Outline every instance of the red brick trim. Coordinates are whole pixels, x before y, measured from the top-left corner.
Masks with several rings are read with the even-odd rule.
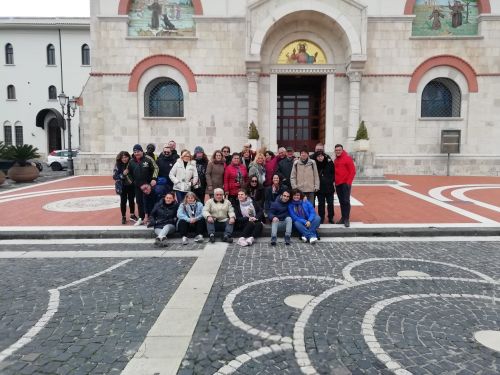
[[[478,0],[477,5],[478,3],[478,10],[480,14],[487,14],[491,13],[491,9],[490,2],[489,0]],[[404,14],[407,15],[411,15],[413,14],[414,6],[416,2],[416,0],[406,0],[406,2],[404,10]]]
[[[121,15],[126,15],[129,13],[131,2],[131,0],[120,0],[118,10],[118,14]],[[203,9],[202,5],[201,0],[193,0],[194,14],[197,15],[203,15]]]
[[[196,73],[198,74],[194,74],[194,76],[199,77],[245,77],[248,75],[244,74],[218,74],[200,73]]]
[[[109,73],[97,72],[93,72],[89,74],[91,75],[90,76],[102,77],[103,76],[130,76],[130,73],[121,73],[113,72]]]
[[[153,55],[141,60],[133,69],[130,74],[129,86],[128,91],[131,92],[137,92],[139,80],[144,73],[149,69],[155,66],[164,65],[170,66],[178,70],[185,78],[188,84],[189,90],[191,92],[197,92],[197,86],[194,75],[188,65],[181,60],[173,56],[167,55]]]
[[[413,73],[409,86],[409,92],[414,93],[416,92],[418,84],[425,73],[431,69],[438,66],[449,66],[454,68],[461,72],[465,77],[468,84],[469,92],[478,92],[477,74],[470,64],[464,60],[458,57],[449,55],[440,55],[429,58],[418,66]]]

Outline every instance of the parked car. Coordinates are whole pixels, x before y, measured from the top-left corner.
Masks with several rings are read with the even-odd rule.
[[[68,167],[68,150],[53,150],[48,156],[47,165],[54,171],[59,171],[63,169]],[[72,158],[75,158],[77,156],[78,152],[77,150],[73,150],[72,153]]]

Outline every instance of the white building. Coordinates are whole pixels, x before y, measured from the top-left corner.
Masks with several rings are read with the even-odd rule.
[[[1,130],[0,139],[8,144],[31,144],[37,147],[43,156],[53,150],[67,147],[67,138],[65,122],[61,115],[61,109],[57,97],[62,91],[69,96],[79,97],[90,74],[90,27],[88,18],[0,18],[0,45],[2,49],[0,68],[0,120]],[[72,121],[72,148],[78,147],[80,142],[79,129],[79,116],[78,111]]]
[[[81,113],[82,151],[76,166],[77,172],[109,174],[117,151],[130,149],[134,143],[154,143],[160,146],[172,139],[177,141],[179,149],[203,145],[207,154],[227,143],[236,151],[247,141],[247,127],[252,121],[257,124],[262,144],[273,150],[282,145],[313,147],[316,142],[323,142],[328,153],[339,142],[352,152],[358,124],[364,119],[370,136],[370,148],[376,164],[384,167],[386,173],[445,174],[447,157],[440,152],[442,130],[460,130],[460,154],[452,157],[451,173],[456,174],[500,175],[500,125],[500,1],[475,0],[466,4],[462,2],[408,0],[91,0],[92,72],[83,94]]]

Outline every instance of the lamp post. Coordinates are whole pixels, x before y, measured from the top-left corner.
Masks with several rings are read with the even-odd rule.
[[[75,116],[77,105],[77,101],[75,97],[70,98],[63,93],[65,92],[61,92],[58,96],[58,99],[61,106],[62,110],[63,117],[66,116],[67,127],[68,133],[68,175],[74,175],[73,161],[71,141],[71,118]]]

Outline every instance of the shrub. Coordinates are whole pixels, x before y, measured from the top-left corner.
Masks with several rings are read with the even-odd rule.
[[[369,140],[367,129],[364,121],[361,121],[359,125],[355,139],[355,141],[360,140]]]

